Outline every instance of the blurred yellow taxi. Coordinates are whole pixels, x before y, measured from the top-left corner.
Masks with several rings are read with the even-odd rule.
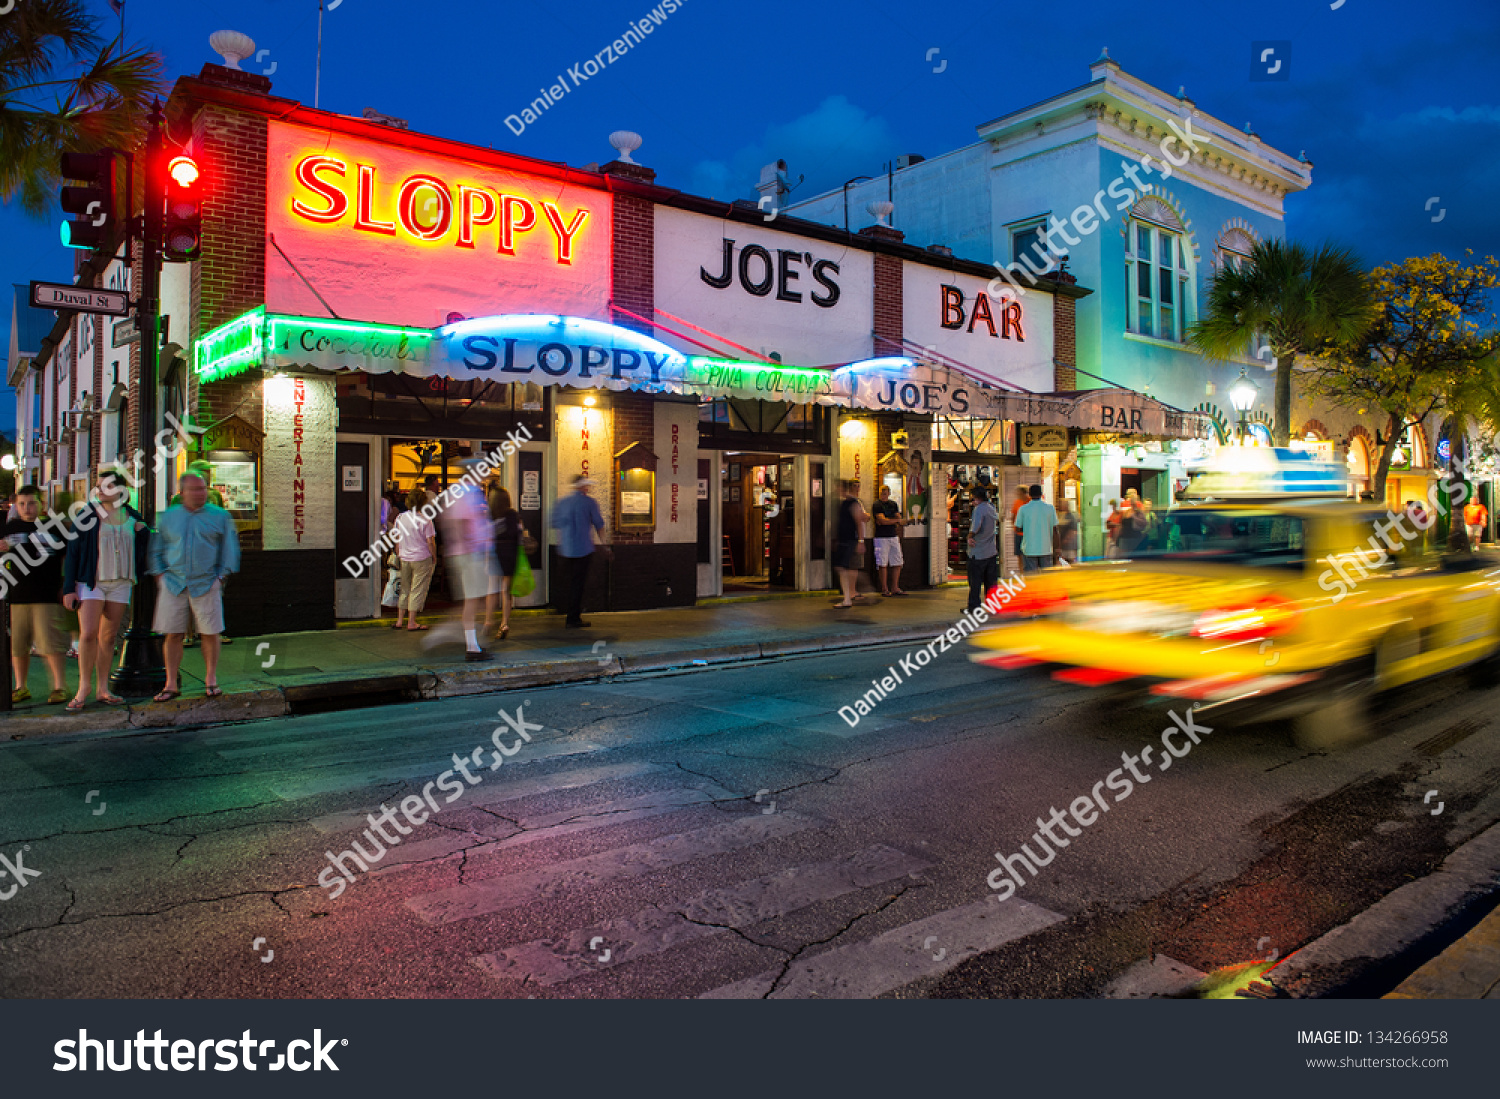
[[[1177,700],[1231,724],[1290,718],[1304,743],[1327,743],[1360,736],[1367,730],[1369,701],[1377,693],[1469,665],[1485,684],[1500,680],[1500,561],[1486,555],[1438,552],[1434,528],[1423,532],[1410,517],[1346,499],[1342,471],[1282,449],[1256,448],[1196,477],[1184,495],[1191,501],[1162,515],[1129,560],[1109,560],[1035,573],[1002,613],[1002,626],[975,636],[973,660],[986,666],[1048,674],[1061,682],[1111,688],[1141,697]]]

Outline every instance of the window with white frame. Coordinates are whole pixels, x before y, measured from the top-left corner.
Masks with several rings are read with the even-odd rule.
[[[1255,242],[1248,232],[1239,228],[1232,228],[1225,231],[1219,238],[1217,252],[1217,266],[1221,269],[1227,266],[1238,270],[1249,263]]]
[[[1020,263],[1034,274],[1041,274],[1056,266],[1057,261],[1067,257],[1067,252],[1062,240],[1052,240],[1047,233],[1047,217],[1042,217],[1010,226],[1011,252],[1010,261]]]
[[[1133,207],[1126,222],[1126,330],[1139,335],[1181,343],[1185,331],[1191,323],[1190,264],[1190,247],[1183,224],[1169,205],[1153,196],[1143,199]]]

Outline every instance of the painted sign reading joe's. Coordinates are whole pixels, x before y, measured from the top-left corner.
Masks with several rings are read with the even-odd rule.
[[[272,122],[268,138],[267,218],[266,305],[273,312],[314,315],[327,312],[307,284],[311,284],[339,316],[431,328],[453,315],[492,315],[501,303],[560,314],[602,313],[609,301],[612,206],[609,193],[492,165],[483,165],[392,144]]]

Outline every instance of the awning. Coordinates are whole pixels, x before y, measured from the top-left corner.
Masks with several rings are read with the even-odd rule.
[[[1210,431],[1209,417],[1177,410],[1133,391],[1120,389],[1044,394],[1006,391],[950,367],[898,356],[867,359],[828,369],[685,354],[638,331],[591,318],[536,314],[510,314],[470,319],[426,329],[267,313],[260,307],[202,336],[194,346],[194,370],[203,384],[250,370],[389,373],[665,394],[814,403],[846,408],[1002,420],[1144,436],[1198,437]]]

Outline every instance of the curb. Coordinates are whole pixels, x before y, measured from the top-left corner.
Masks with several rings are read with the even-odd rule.
[[[0,739],[15,741],[52,734],[181,728],[264,719],[341,708],[342,699],[377,697],[392,701],[459,697],[519,689],[605,680],[626,674],[693,669],[873,647],[906,641],[927,641],[942,633],[952,623],[935,623],[922,627],[894,627],[819,638],[764,642],[628,656],[611,655],[604,661],[594,658],[530,663],[525,665],[457,667],[449,672],[420,667],[416,671],[350,679],[333,678],[301,684],[227,693],[213,700],[197,697],[82,713],[0,719]]]
[[[1500,825],[1496,823],[1454,850],[1432,874],[1396,889],[1347,922],[1294,953],[1260,977],[1280,995],[1301,999],[1368,995],[1371,986],[1393,987],[1423,961],[1424,948],[1445,925],[1472,913],[1474,907],[1500,887]]]

